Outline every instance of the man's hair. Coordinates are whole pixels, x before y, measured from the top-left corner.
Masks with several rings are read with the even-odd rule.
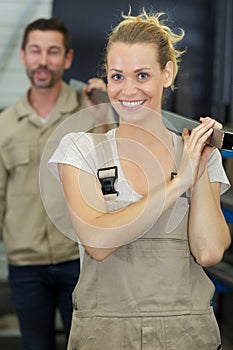
[[[55,31],[59,32],[63,35],[63,39],[66,55],[72,47],[71,46],[71,35],[68,29],[64,23],[60,20],[57,18],[51,18],[47,19],[43,18],[40,18],[28,24],[26,28],[25,29],[22,42],[21,47],[24,51],[27,44],[30,32],[35,31],[33,30],[50,31]]]

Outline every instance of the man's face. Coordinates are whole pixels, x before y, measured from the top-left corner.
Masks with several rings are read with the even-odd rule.
[[[70,68],[72,62],[73,54],[72,50],[66,54],[63,39],[62,33],[54,30],[43,31],[39,30],[33,30],[29,35],[25,50],[21,49],[20,53],[21,63],[25,66],[27,74],[30,80],[32,85],[40,89],[47,89],[54,86],[63,78],[64,70]]]

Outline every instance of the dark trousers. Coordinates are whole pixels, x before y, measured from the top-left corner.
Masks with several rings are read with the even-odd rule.
[[[23,344],[23,350],[55,350],[55,310],[59,310],[64,327],[64,331],[68,340],[71,325],[72,311],[72,293],[78,279],[80,271],[80,264],[79,260],[51,265],[13,266],[9,265],[9,282],[11,287],[14,306],[15,306],[19,321]]]

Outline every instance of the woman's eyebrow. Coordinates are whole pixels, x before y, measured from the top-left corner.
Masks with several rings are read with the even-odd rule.
[[[151,70],[151,68],[147,67],[140,67],[142,68],[138,68],[134,70],[135,73],[139,72],[143,70]],[[109,71],[122,72],[124,72],[120,69],[114,68],[110,68],[112,69],[109,69]]]

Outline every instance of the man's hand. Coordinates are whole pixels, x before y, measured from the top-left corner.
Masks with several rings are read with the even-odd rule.
[[[107,94],[107,90],[105,82],[102,79],[98,78],[92,78],[88,80],[88,84],[84,86],[83,86],[82,90],[85,102],[88,107],[95,106],[98,104],[104,103],[104,101],[98,101],[94,98],[92,97],[92,93],[94,90],[98,90],[99,91]]]
[[[90,110],[96,122],[96,126],[93,131],[96,132],[105,132],[113,127],[115,121],[113,112],[110,104],[103,101],[108,101],[107,96],[107,88],[105,83],[103,79],[97,78],[92,78],[88,80],[88,84],[83,87],[82,91],[85,103],[87,107],[93,107]],[[106,98],[97,102],[93,95],[92,99],[92,94],[93,90],[97,90],[102,92],[106,94]],[[111,125],[107,124],[111,123]]]

